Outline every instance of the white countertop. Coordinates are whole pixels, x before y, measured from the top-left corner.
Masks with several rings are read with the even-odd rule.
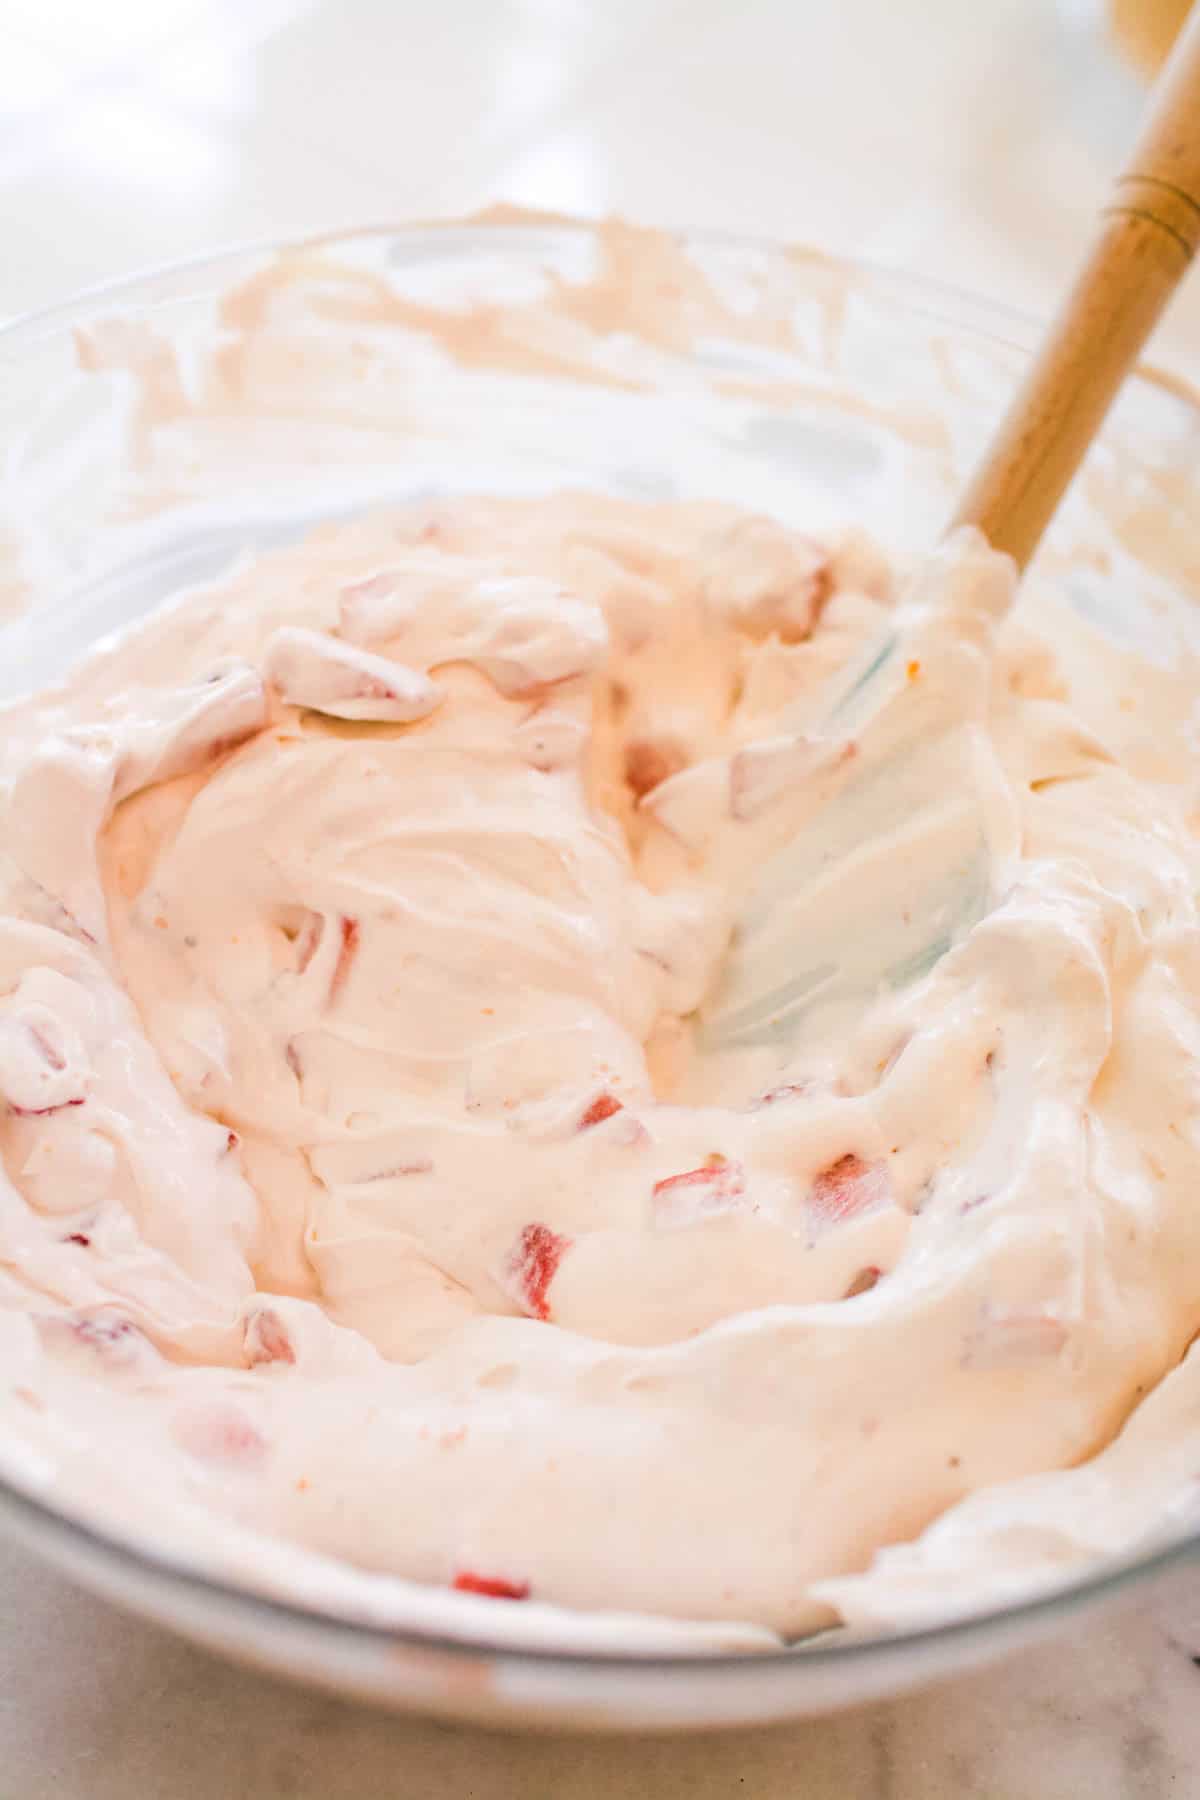
[[[237,240],[469,209],[492,200],[765,232],[912,267],[1032,310],[1045,309],[1083,240],[1089,215],[1132,130],[1137,90],[1088,36],[1089,0],[724,0],[120,0],[5,0],[0,9],[0,317],[62,298],[84,284]],[[585,1800],[619,1796],[719,1800],[1188,1800],[1200,1783],[1200,1570],[999,1669],[889,1704],[792,1727],[702,1739],[510,1738],[377,1714],[230,1668],[79,1593],[21,1553],[0,1544],[0,1800],[308,1800],[426,1800]],[[1161,359],[1200,370],[1200,279],[1177,304]]]

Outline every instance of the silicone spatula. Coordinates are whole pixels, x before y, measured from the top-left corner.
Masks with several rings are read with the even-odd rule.
[[[970,636],[970,623],[947,615],[936,555],[918,574],[883,636],[805,718],[789,722],[834,758],[852,741],[855,771],[759,871],[738,922],[720,981],[700,1012],[701,1038],[709,1050],[749,1043],[789,1046],[834,1003],[901,985],[926,970],[989,908],[990,874],[1016,846],[998,782],[964,691],[962,707],[930,707],[940,681],[943,703],[958,678],[954,637]],[[971,526],[1024,569],[1094,437],[1200,242],[1200,10],[1194,8],[1152,96],[1144,129],[1097,222],[1089,248],[1037,355],[954,514],[951,527]]]

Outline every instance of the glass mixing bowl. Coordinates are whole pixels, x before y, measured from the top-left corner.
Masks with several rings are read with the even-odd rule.
[[[856,519],[901,551],[932,543],[970,464],[1018,376],[1036,328],[984,301],[900,275],[726,237],[659,234],[510,215],[426,228],[376,229],[298,245],[240,250],[104,288],[0,332],[0,700],[54,678],[89,643],[249,548],[268,546],[381,501],[462,489],[533,493],[580,485],[638,497],[719,496],[814,529]],[[780,1719],[880,1695],[1001,1654],[1195,1553],[1200,1538],[1154,1539],[1138,1557],[1091,1568],[1069,1584],[998,1611],[880,1637],[833,1633],[780,1652],[651,1656],[563,1651],[482,1640],[477,1625],[451,1637],[335,1613],[310,1600],[235,1584],[193,1561],[131,1540],[118,1521],[67,1515],[0,1455],[0,1518],[21,1539],[92,1589],[227,1653],[383,1702],[496,1722],[623,1728],[697,1727]],[[1150,654],[1171,654],[1200,580],[1200,414],[1190,396],[1159,377],[1132,381],[1037,560],[1094,625]]]

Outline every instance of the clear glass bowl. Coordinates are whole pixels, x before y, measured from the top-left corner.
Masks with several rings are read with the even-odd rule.
[[[812,528],[856,519],[899,550],[929,544],[1022,366],[1036,327],[984,301],[911,278],[724,236],[637,234],[564,221],[507,216],[454,225],[359,232],[303,245],[240,250],[103,288],[0,332],[0,700],[51,679],[89,643],[248,548],[263,547],[384,500],[467,488],[528,493],[582,485],[634,496],[719,496]],[[999,1611],[881,1638],[834,1633],[777,1653],[656,1656],[562,1652],[481,1641],[476,1626],[452,1638],[355,1619],[234,1583],[129,1540],[116,1522],[70,1517],[13,1476],[0,1479],[0,1519],[27,1544],[100,1593],[229,1654],[380,1701],[494,1722],[621,1728],[699,1727],[781,1719],[881,1695],[1000,1655],[1196,1552],[1200,1539],[1175,1540]],[[1196,588],[1200,411],[1174,384],[1146,375],[1130,384],[1037,561],[1093,623],[1144,650],[1169,641]],[[126,329],[130,320],[151,326],[157,346],[149,360]],[[305,276],[280,299],[271,282],[284,266]],[[143,405],[147,381],[161,403],[154,423]],[[465,325],[452,346],[441,327],[450,316]],[[299,373],[308,385],[304,411],[293,406]],[[223,297],[241,284],[242,305],[230,312]]]

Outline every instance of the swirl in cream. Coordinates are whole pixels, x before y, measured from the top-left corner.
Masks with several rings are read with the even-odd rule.
[[[796,1631],[969,1599],[1131,1534],[1063,1532],[1075,1464],[1170,1415],[1196,1327],[1200,944],[1183,772],[1143,770],[1126,745],[1117,687],[1072,685],[1046,642],[1009,615],[1008,567],[965,538],[920,573],[913,606],[865,540],[818,543],[725,507],[561,497],[417,506],[323,532],[191,594],[93,655],[58,688],[4,714],[0,953],[0,1284],[5,1420],[75,1504],[181,1506],[213,1533],[257,1531],[369,1572],[555,1604]],[[778,955],[818,970],[813,1001],[786,1029],[721,1035],[712,1000],[789,843],[809,859]],[[870,708],[835,700],[884,643],[890,672]],[[959,907],[951,877],[970,864],[972,904]]]

